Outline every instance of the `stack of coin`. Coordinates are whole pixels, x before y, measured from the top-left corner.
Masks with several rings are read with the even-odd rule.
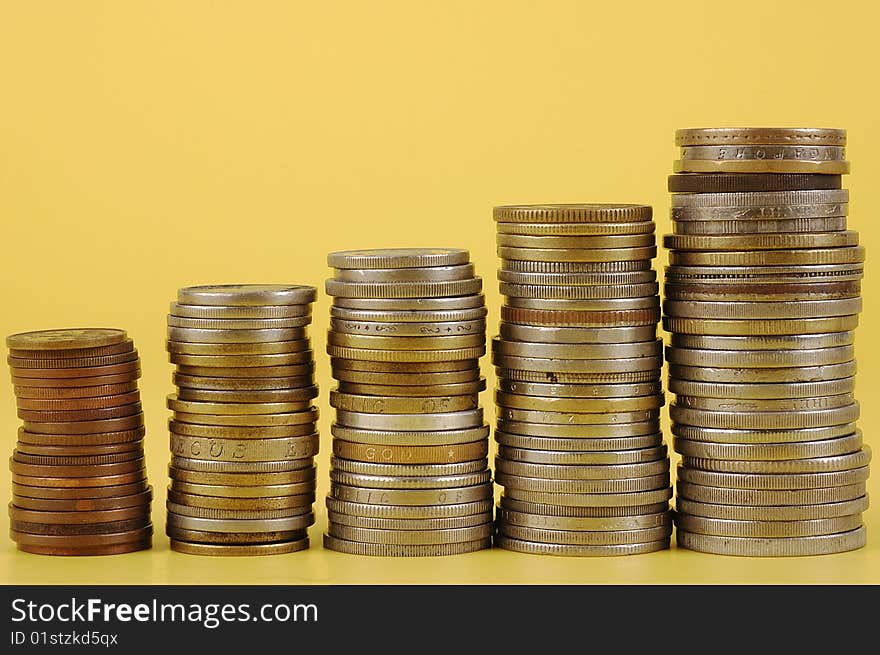
[[[323,542],[328,549],[355,554],[387,556],[451,555],[490,547],[492,530],[492,482],[487,460],[489,427],[485,425],[478,397],[486,382],[480,377],[479,358],[485,354],[485,305],[481,279],[476,277],[466,249],[391,249],[331,253],[327,261],[336,272],[325,288],[334,299],[327,347],[338,388],[331,393],[331,405],[336,408],[330,493],[327,499],[329,526]]]
[[[11,537],[22,551],[54,555],[110,555],[150,548],[152,537],[150,510],[152,492],[145,473],[143,442],[145,431],[137,381],[141,374],[138,353],[123,329],[90,328],[49,330],[16,334],[6,338],[19,418],[23,421],[11,462],[13,497],[10,505]]]
[[[677,542],[682,547],[711,553],[760,556],[810,555],[852,550],[866,543],[861,514],[869,505],[865,490],[870,454],[856,425],[860,409],[854,398],[854,332],[861,307],[860,288],[864,257],[856,232],[846,230],[848,192],[841,189],[841,174],[848,172],[842,129],[688,129],[676,133],[682,153],[670,182],[674,234],[665,237],[670,256],[665,282],[664,326],[672,335],[667,352],[670,390],[678,397],[670,409],[675,450],[683,457],[678,472],[676,512]]]
[[[181,289],[168,317],[168,351],[176,369],[173,378],[178,393],[169,396],[171,453],[167,530],[174,551],[207,555],[262,555],[294,552],[309,547],[307,528],[314,523],[315,477],[314,457],[318,453],[317,412],[311,401],[319,394],[313,378],[314,362],[307,331],[316,294],[315,287],[247,284],[188,287]]]
[[[572,205],[503,206],[495,208],[501,293],[505,296],[499,335],[493,342],[493,359],[498,376],[495,480],[505,488],[498,511],[496,543],[504,548],[529,553],[579,556],[636,554],[668,548],[671,531],[669,464],[658,418],[664,399],[661,383],[662,345],[656,334],[660,315],[658,285],[652,263],[656,250],[652,209],[646,205]]]

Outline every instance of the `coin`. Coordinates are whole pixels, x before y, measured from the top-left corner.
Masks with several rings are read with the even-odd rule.
[[[498,535],[495,540],[496,545],[501,548],[523,553],[542,555],[567,556],[616,556],[648,553],[668,549],[670,544],[668,538],[652,542],[637,544],[596,545],[541,543],[522,540],[502,535]]]
[[[362,299],[375,298],[382,299],[405,298],[435,298],[456,297],[477,294],[482,290],[482,280],[478,276],[470,279],[439,281],[422,281],[366,282],[350,282],[331,279],[326,281],[325,288],[327,294],[337,298],[353,298]]]
[[[421,430],[404,430],[400,431],[364,429],[352,428],[334,423],[331,427],[331,434],[341,440],[360,444],[406,446],[444,446],[456,444],[470,444],[476,442],[487,443],[486,439],[489,434],[489,426],[484,424],[479,427],[434,431],[427,434]]]
[[[830,348],[853,345],[854,341],[854,331],[809,335],[756,335],[747,337],[737,336],[716,336],[673,334],[671,340],[672,346],[682,348],[691,348],[715,350],[776,350]]]
[[[492,360],[496,367],[525,371],[592,374],[590,375],[625,373],[648,371],[659,371],[662,365],[662,358],[659,353],[653,356],[647,355],[632,357],[622,357],[618,359],[555,359],[532,357],[519,357],[503,355],[495,355]]]
[[[458,348],[425,350],[385,350],[366,348],[355,348],[328,344],[327,353],[333,358],[360,360],[380,362],[406,362],[419,363],[442,362],[450,360],[470,360],[477,359],[485,354],[485,345]]]
[[[519,298],[561,300],[585,300],[642,298],[655,295],[659,292],[659,285],[655,282],[643,284],[610,286],[591,286],[587,285],[573,286],[551,285],[524,285],[504,283],[500,284],[500,291],[502,295]]]
[[[678,394],[677,405],[692,409],[728,412],[768,412],[790,411],[794,412],[833,409],[853,404],[856,400],[853,393],[830,396],[822,396],[807,398],[746,399],[710,398],[692,397]]]
[[[327,258],[328,266],[340,269],[383,269],[416,268],[444,266],[453,266],[467,264],[469,260],[469,252],[463,249],[441,248],[400,248],[380,250],[354,250],[334,252],[329,254]]]
[[[833,518],[859,514],[868,509],[868,497],[864,496],[853,500],[815,505],[768,507],[754,507],[703,503],[680,498],[676,500],[677,511],[681,514],[719,519],[769,522],[776,521],[794,521]]]
[[[666,457],[666,447],[662,445],[650,447],[624,450],[591,452],[587,450],[571,452],[521,448],[499,445],[497,454],[499,458],[512,461],[542,464],[563,465],[603,465],[628,464],[659,461]]]
[[[570,424],[563,422],[531,423],[500,419],[497,424],[496,439],[498,431],[532,437],[544,437],[570,439],[616,439],[624,437],[638,437],[655,434],[659,431],[659,419],[655,418],[647,420],[616,425],[613,421],[615,415],[610,415],[609,421],[605,423],[589,424]],[[548,418],[557,418],[553,416]]]
[[[621,507],[651,505],[668,501],[672,495],[671,486],[666,488],[634,492],[557,492],[533,491],[517,488],[505,488],[505,496],[511,499],[533,503],[595,509],[606,507],[612,507],[616,509]]]
[[[303,334],[301,328],[233,329],[213,329],[183,328],[168,326],[167,331],[168,340],[191,343],[252,343],[285,341],[301,339]]]
[[[652,382],[629,384],[560,384],[523,382],[507,379],[499,379],[498,391],[504,393],[540,397],[551,402],[555,399],[563,398],[574,399],[612,399],[635,398],[646,396],[656,396],[662,393],[662,385],[658,382]]]
[[[662,445],[663,438],[659,431],[651,434],[625,437],[611,437],[607,438],[595,437],[588,438],[576,437],[538,437],[530,435],[519,435],[498,430],[494,433],[496,441],[499,445],[498,452],[506,452],[507,448],[521,449],[533,452],[542,450],[551,451],[559,458],[572,457],[599,457],[609,452],[626,451],[633,449],[655,448]]]
[[[587,272],[579,273],[521,272],[503,269],[499,269],[497,275],[499,281],[510,284],[525,285],[531,285],[540,287],[563,286],[594,286],[602,287],[620,285],[634,285],[649,284],[657,281],[656,271],[650,270],[616,273]]]
[[[629,516],[584,517],[549,515],[514,511],[499,505],[498,514],[501,523],[536,530],[548,530],[598,532],[606,532],[640,530],[655,528],[671,528],[672,520],[670,514],[664,510],[660,512]],[[504,534],[511,534],[507,529]]]
[[[231,284],[227,285],[210,285],[187,287],[178,290],[178,303],[188,305],[233,306],[300,305],[312,303],[316,297],[316,288],[308,286],[296,285],[292,286],[273,284]]]
[[[746,537],[721,537],[692,533],[679,529],[676,538],[679,547],[710,553],[728,555],[774,557],[817,555],[849,551],[864,547],[866,543],[866,532],[864,526],[851,531],[835,534],[818,536],[770,538]]]
[[[632,398],[550,398],[510,394],[500,391],[496,391],[496,402],[499,407],[535,411],[583,413],[615,413],[659,409],[663,404],[663,396],[644,396]]]
[[[138,354],[137,350],[132,349],[125,352],[114,354],[98,356],[69,357],[55,358],[40,357],[36,358],[11,356],[7,357],[8,364],[14,369],[33,369],[90,368],[107,366],[126,363],[137,360]],[[41,352],[56,352],[54,351],[37,351]],[[65,353],[68,351],[59,351]]]
[[[468,410],[477,408],[480,403],[476,394],[467,396],[426,397],[362,396],[331,391],[330,398],[330,405],[344,411],[351,411],[369,413],[390,414],[451,412]]]
[[[197,305],[171,302],[169,315],[177,317],[211,320],[262,319],[284,319],[299,318],[311,315],[311,304],[287,305],[230,306],[206,305]]]
[[[483,333],[434,336],[402,336],[398,335],[388,336],[337,333],[331,330],[328,334],[328,344],[355,349],[372,349],[410,351],[454,349],[477,347],[485,344],[485,337]],[[400,355],[402,360],[405,355]]]
[[[19,333],[8,336],[6,342],[8,348],[16,350],[41,351],[54,351],[72,349],[80,350],[112,346],[124,342],[127,336],[124,330],[105,328],[71,328],[65,329],[45,330]]]
[[[846,471],[867,466],[871,458],[871,450],[866,445],[863,449],[839,455],[790,460],[754,460],[748,461],[726,460],[684,456],[681,461],[683,466],[712,472],[760,474],[819,473],[841,471]]]
[[[358,268],[336,269],[333,280],[341,282],[378,283],[419,282],[438,282],[455,281],[471,279],[475,278],[475,270],[472,262],[463,264],[446,266],[424,266],[412,268]]]
[[[502,321],[500,325],[500,339],[511,342],[522,342],[560,344],[626,344],[634,342],[654,341],[656,337],[656,325],[650,325],[634,327],[589,328],[548,326],[538,325],[520,325]]]
[[[482,409],[475,409],[453,412],[439,412],[431,414],[370,414],[359,412],[337,410],[336,419],[339,424],[354,428],[384,430],[449,430],[476,427],[482,425],[483,419]]]
[[[337,388],[338,393],[368,396],[384,396],[412,398],[419,398],[461,396],[477,395],[486,389],[486,382],[485,377],[475,381],[459,383],[430,385],[393,385],[352,383],[340,381]]]
[[[839,248],[792,250],[729,251],[713,252],[673,251],[669,253],[669,264],[673,266],[776,266],[846,264],[856,264],[864,262],[865,252],[863,246],[852,246]]]
[[[328,511],[328,518],[330,523],[354,528],[362,528],[395,531],[407,530],[420,532],[425,531],[475,527],[491,523],[493,518],[491,511],[460,517],[426,518],[418,519],[385,518],[345,514],[340,512]]]
[[[668,191],[675,193],[723,193],[789,191],[806,190],[841,189],[842,179],[840,175],[815,174],[779,174],[769,175],[757,173],[691,173],[689,174],[676,174],[668,176]]]
[[[351,320],[331,317],[330,326],[332,333],[338,334],[367,335],[391,335],[395,337],[412,337],[449,335],[450,336],[482,333],[485,329],[485,320],[443,321],[419,322],[382,322]]]
[[[246,342],[240,343],[208,343],[186,342],[169,339],[166,343],[168,352],[175,355],[199,355],[212,357],[227,356],[245,356],[281,354],[302,352],[304,348],[309,348],[308,344],[304,342],[305,332],[302,328],[293,328],[286,331],[287,334],[292,334],[291,338],[285,341]]]
[[[362,474],[347,472],[334,467],[330,472],[331,483],[354,487],[373,489],[406,490],[418,490],[460,488],[470,487],[491,482],[491,472],[487,469],[473,473],[459,474],[447,474],[435,476],[402,476]]]
[[[274,543],[241,545],[191,543],[175,539],[170,539],[170,548],[174,551],[193,555],[212,556],[256,556],[286,554],[308,549],[309,545],[308,536],[297,540]]]
[[[680,146],[703,145],[777,145],[786,144],[803,146],[822,145],[846,146],[846,131],[841,129],[821,128],[764,128],[748,127],[746,128],[692,128],[675,130],[675,145]]]
[[[819,218],[796,218],[776,220],[770,219],[746,220],[688,220],[674,219],[673,224],[674,233],[678,235],[695,235],[699,236],[728,235],[751,235],[781,233],[817,233],[842,231],[846,229],[847,221],[845,215]],[[803,210],[801,213],[810,213]]]
[[[574,310],[552,309],[533,309],[501,305],[501,318],[504,322],[525,325],[531,325],[559,327],[602,328],[625,327],[656,326],[660,316],[659,310],[655,307],[627,310]]]
[[[737,160],[733,159],[712,160],[691,158],[673,161],[673,171],[677,173],[704,172],[734,172],[787,174],[796,173],[812,173],[836,175],[846,174],[850,172],[849,162],[840,159],[819,161],[803,159],[764,159],[758,158]],[[830,155],[837,155],[835,151]]]
[[[467,553],[485,549],[491,547],[491,536],[472,541],[438,544],[419,545],[381,544],[350,541],[325,534],[323,539],[325,549],[346,553],[365,556],[395,556],[399,557],[434,556],[444,556]]]
[[[855,423],[848,423],[829,427],[764,430],[746,430],[710,428],[677,424],[673,423],[671,430],[675,436],[685,439],[703,442],[714,442],[738,444],[760,444],[797,443],[833,439],[853,434],[857,429]]]
[[[343,514],[349,517],[374,518],[385,520],[435,520],[466,517],[470,517],[491,512],[493,505],[491,498],[468,502],[437,505],[392,505],[363,503],[343,500],[328,496],[325,501],[329,513]]]
[[[308,340],[303,340],[305,346],[302,350],[286,353],[255,355],[222,355],[212,356],[208,355],[170,354],[169,360],[174,364],[202,368],[209,368],[214,367],[228,369],[239,367],[246,368],[261,367],[300,366],[302,370],[299,374],[311,373],[313,369],[312,363],[313,353],[309,348]],[[291,372],[292,376],[298,373]]]
[[[176,328],[222,330],[248,329],[252,330],[267,329],[300,329],[309,324],[310,316],[302,316],[285,318],[237,319],[212,319],[181,317],[169,315],[167,319],[167,326]]]
[[[505,246],[498,246],[496,251],[499,257],[506,260],[522,260],[540,262],[572,262],[583,263],[616,262],[626,262],[636,260],[649,260],[657,256],[657,249],[654,245],[639,247],[605,248],[590,249],[582,248],[573,249],[563,248],[529,248]]]
[[[719,350],[668,346],[665,352],[667,361],[671,364],[686,366],[699,366],[723,368],[778,368],[812,366],[824,366],[848,362],[854,359],[855,354],[853,345],[844,346],[780,350]]]
[[[503,357],[548,359],[595,360],[596,372],[601,372],[601,361],[613,358],[629,359],[634,358],[655,358],[663,353],[662,341],[654,339],[649,341],[640,342],[603,344],[516,342],[496,337],[492,339],[492,349],[497,358]]]
[[[242,462],[275,461],[310,458],[318,453],[318,437],[317,433],[300,437],[284,437],[240,440],[216,438],[208,439],[171,433],[171,451],[175,456],[201,460]]]
[[[646,205],[580,204],[555,204],[551,205],[512,205],[495,207],[493,213],[494,220],[501,223],[577,223],[649,221],[652,217],[652,208]]]
[[[514,235],[499,233],[495,242],[500,246],[506,246],[518,248],[555,249],[594,249],[617,248],[641,248],[653,246],[655,242],[654,233],[629,235],[588,235],[584,236],[572,235]]]
[[[833,332],[848,332],[858,327],[858,315],[854,314],[847,316],[835,316],[820,318],[800,318],[795,320],[781,319],[759,319],[755,320],[743,319],[712,319],[680,318],[667,316],[663,317],[663,328],[672,333],[725,336],[776,335],[818,334]]]
[[[779,490],[762,490],[715,487],[689,483],[680,479],[676,484],[676,491],[680,497],[700,502],[725,505],[750,506],[760,506],[817,505],[854,500],[865,495],[865,482],[841,486],[820,488]]]
[[[781,383],[814,382],[852,377],[856,371],[855,361],[823,366],[807,367],[751,368],[726,368],[692,367],[670,364],[669,371],[669,377],[706,382],[735,383],[739,382],[752,383]]]
[[[462,475],[486,472],[488,468],[488,460],[484,458],[461,462],[441,463],[407,463],[403,464],[378,462],[363,462],[346,459],[335,455],[331,460],[331,467],[335,470],[351,474],[362,474],[374,476],[411,478],[412,477],[439,477],[449,475]]]
[[[489,311],[483,303],[477,301],[476,306],[459,309],[394,309],[390,310],[384,309],[371,310],[365,309],[349,309],[335,305],[330,308],[331,328],[334,320],[377,324],[374,330],[379,333],[384,331],[386,324],[393,323],[428,323],[472,321],[484,320]],[[473,296],[466,297],[468,304],[474,304]]]
[[[334,309],[343,308],[345,315],[350,311],[389,312],[463,312],[467,310],[477,310],[470,313],[479,316],[485,308],[485,299],[483,295],[475,293],[456,297],[412,298],[354,298],[338,297],[334,298]],[[396,317],[387,320],[402,320]],[[425,320],[421,318],[416,320]]]
[[[726,235],[691,235],[673,234],[664,236],[664,247],[680,251],[712,251],[771,250],[854,247],[858,245],[858,233],[853,231],[844,231],[840,232],[813,233]]]
[[[673,442],[675,451],[684,456],[720,460],[752,461],[795,460],[818,457],[824,457],[855,452],[862,446],[862,435],[860,431],[839,438],[804,442],[767,444],[736,444],[701,442],[677,438]]]
[[[507,460],[501,457],[496,457],[495,464],[495,473],[517,477],[538,478],[557,481],[568,480],[589,481],[598,480],[617,480],[623,478],[635,478],[658,475],[669,470],[669,461],[664,459],[645,462],[622,464],[549,464]]]
[[[669,487],[669,472],[642,477],[592,480],[577,479],[573,480],[560,480],[556,479],[524,477],[500,472],[496,470],[495,478],[497,483],[505,487],[505,492],[512,496],[519,491],[555,494],[605,494],[609,495],[642,492],[648,492]]]
[[[655,230],[654,222],[650,220],[632,221],[634,222],[580,223],[497,223],[497,231],[499,235],[517,235],[540,236],[550,235],[557,236],[588,236],[611,235],[630,235],[653,234]]]
[[[798,161],[828,162],[845,160],[845,149],[842,144],[790,143],[768,143],[766,139],[764,143],[754,144],[733,143],[717,144],[681,144],[681,160],[749,161],[751,160]]]
[[[239,532],[262,533],[301,530],[306,528],[314,523],[314,514],[271,519],[214,519],[183,516],[169,511],[167,523],[169,527],[208,532]]]
[[[669,378],[669,390],[673,393],[692,398],[706,398],[729,399],[736,396],[743,401],[769,399],[808,399],[852,393],[855,388],[855,378],[847,377],[838,379],[812,382],[749,383],[697,382],[675,378]]]

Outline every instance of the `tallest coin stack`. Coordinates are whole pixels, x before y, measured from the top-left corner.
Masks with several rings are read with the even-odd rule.
[[[670,388],[678,397],[670,409],[675,450],[682,455],[677,484],[677,542],[682,547],[719,554],[768,556],[811,555],[851,550],[863,546],[866,538],[861,515],[868,505],[865,489],[870,453],[855,425],[860,409],[853,396],[855,367],[853,342],[861,304],[860,291],[864,257],[857,233],[846,230],[848,192],[841,189],[841,176],[849,167],[844,155],[845,131],[824,129],[723,129],[680,130],[676,137],[682,156],[670,181],[674,233],[664,240],[671,253],[665,283],[664,326],[672,335],[667,354]]]

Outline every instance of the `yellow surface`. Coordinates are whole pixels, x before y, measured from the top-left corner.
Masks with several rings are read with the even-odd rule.
[[[159,496],[155,504],[156,546],[152,552],[98,559],[65,559],[18,554],[10,541],[0,543],[0,582],[216,583],[475,582],[880,582],[880,516],[876,507],[868,513],[869,547],[853,554],[782,561],[737,559],[678,551],[616,559],[554,559],[495,551],[451,558],[402,561],[345,556],[321,550],[317,525],[311,552],[261,559],[210,559],[170,553],[163,533],[166,446],[164,395],[172,390],[163,341],[166,311],[178,287],[194,283],[262,281],[323,284],[330,249],[408,246],[467,246],[486,281],[492,334],[498,315],[492,205],[517,202],[644,202],[655,206],[660,234],[669,231],[666,179],[676,155],[672,136],[676,127],[731,125],[843,126],[849,133],[851,224],[868,247],[880,237],[880,131],[877,118],[878,11],[874,3],[776,2],[408,2],[131,1],[27,2],[2,0],[0,6],[0,188],[2,299],[0,333],[52,327],[103,325],[127,328],[143,356],[142,395],[147,414],[149,471]],[[880,420],[880,349],[873,335],[880,313],[878,268],[868,266],[859,352],[864,438],[875,443]],[[315,308],[315,338],[322,397],[321,495],[325,494],[329,444],[329,363],[323,351],[329,299],[321,297]],[[0,447],[11,453],[17,424],[11,385],[0,381]],[[0,489],[8,489],[8,472],[2,472]]]

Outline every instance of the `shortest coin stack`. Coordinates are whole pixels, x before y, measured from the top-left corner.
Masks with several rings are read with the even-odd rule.
[[[172,454],[167,507],[167,533],[175,551],[204,555],[266,555],[298,551],[309,547],[307,528],[314,522],[315,476],[314,456],[318,453],[317,412],[311,401],[319,394],[313,378],[313,354],[307,332],[316,291],[313,286],[255,285],[194,286],[181,289],[168,317],[168,348],[171,362],[177,365],[174,380],[178,392],[168,397]]]
[[[485,352],[485,302],[466,249],[402,250],[335,252],[327,259],[336,272],[326,291],[334,298],[327,346],[338,388],[331,393],[331,404],[336,408],[330,494],[327,500],[329,524],[324,543],[327,548],[352,554],[395,556],[453,555],[490,547],[492,530],[492,483],[487,459],[489,430],[479,404],[479,392],[486,388],[477,361]]]
[[[11,537],[22,551],[53,555],[111,555],[150,548],[153,528],[149,518],[152,491],[147,482],[143,450],[144,424],[137,382],[141,366],[133,343],[121,329],[53,329],[8,336],[9,358],[19,417],[23,422],[11,461],[13,495],[9,510],[11,521]]]

